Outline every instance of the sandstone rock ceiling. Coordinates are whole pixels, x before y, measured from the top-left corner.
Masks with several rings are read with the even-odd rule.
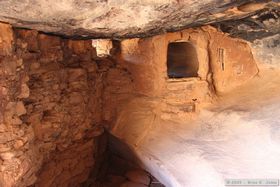
[[[109,38],[144,37],[171,31],[176,31],[185,28],[224,21],[225,20],[240,19],[257,14],[261,11],[279,8],[279,0],[189,0],[20,0],[2,0],[0,3],[0,21],[11,23],[13,26],[34,29],[42,31],[72,37]]]

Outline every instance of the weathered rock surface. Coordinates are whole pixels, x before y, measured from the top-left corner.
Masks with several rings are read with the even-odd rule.
[[[99,137],[105,131],[101,125],[102,116],[101,99],[101,91],[103,87],[97,65],[93,58],[95,58],[95,50],[91,45],[91,41],[64,40],[58,37],[40,34],[36,31],[30,30],[13,29],[10,25],[0,23],[0,101],[1,105],[0,110],[0,186],[7,187],[21,186],[20,187],[33,185],[35,182],[37,186],[76,186],[85,181],[96,164],[97,159],[103,154],[104,149],[99,149]]]
[[[280,60],[279,62],[280,56],[280,35],[279,33],[277,34],[259,39],[254,40],[251,44],[253,55],[254,53],[255,58],[260,64],[261,65],[270,66],[268,67],[276,69],[275,68],[279,67]]]
[[[256,14],[251,15],[243,19],[239,20],[231,20],[213,24],[214,26],[219,28],[222,31],[226,33],[230,33],[228,34],[233,37],[238,37],[249,41],[252,42],[255,40],[260,39],[280,33],[280,6],[269,9],[265,9],[261,10]]]
[[[83,41],[63,40],[58,37],[50,36],[33,32],[33,40],[25,37],[25,30],[15,30],[18,36],[17,45],[27,47],[18,49],[19,52],[21,49],[24,56],[23,62],[30,68],[28,72],[29,78],[28,84],[30,91],[30,96],[26,99],[27,115],[27,121],[33,127],[36,139],[36,145],[43,156],[43,163],[36,182],[38,186],[76,186],[83,182],[87,179],[92,168],[94,168],[97,155],[97,137],[103,133],[103,129],[100,124],[101,122],[101,92],[102,86],[95,61],[93,61],[94,55],[94,49],[91,45],[91,41]]]
[[[118,44],[120,48],[115,51],[110,47],[117,47],[111,41],[101,42],[96,45],[101,50],[96,52],[90,40],[71,40],[39,33],[33,30],[12,29],[10,25],[0,24],[0,185],[5,187],[34,185],[41,186],[76,186],[84,182],[92,169],[98,169],[97,165],[106,147],[105,143],[100,147],[99,138],[105,127],[133,148],[148,169],[167,185],[177,185],[186,186],[190,181],[184,181],[184,172],[176,170],[184,156],[181,151],[189,148],[184,145],[193,145],[193,139],[186,135],[198,132],[202,142],[209,138],[205,132],[219,139],[220,122],[211,122],[215,111],[201,120],[209,120],[211,124],[197,122],[196,131],[190,132],[180,125],[174,130],[172,125],[183,120],[191,124],[202,110],[204,104],[214,102],[218,93],[222,95],[235,90],[258,75],[260,65],[269,66],[276,69],[279,65],[279,33],[277,36],[277,27],[270,27],[272,35],[252,39],[253,52],[245,41],[233,38],[208,26],[142,39],[137,38],[124,40]],[[27,27],[70,36],[117,37],[146,36],[167,31],[171,31],[208,22],[245,17],[255,11],[263,13],[263,9],[274,9],[278,4],[274,1],[264,3],[240,5],[247,1],[168,1],[153,4],[145,1],[135,3],[129,2],[120,5],[110,1],[31,1],[16,2],[8,0],[0,2],[0,20],[8,21],[19,27]],[[197,76],[177,80],[168,77],[166,63],[167,51],[169,42],[187,42],[194,45],[197,53],[198,69]],[[174,148],[178,148],[179,160],[167,152]],[[116,52],[110,57],[105,59],[96,57],[110,54]],[[147,185],[147,180],[141,184],[137,178],[137,185]],[[135,177],[127,176],[130,180],[136,182]],[[194,185],[198,184],[195,178],[191,178]],[[219,121],[226,121],[227,111],[224,117]],[[278,135],[273,135],[275,140],[279,141]],[[128,17],[136,23],[127,22]],[[174,166],[166,165],[170,160]],[[233,110],[242,111],[239,106]],[[278,154],[273,154],[274,158],[278,159]],[[194,163],[186,158],[186,163]],[[125,185],[136,185],[132,182]],[[183,128],[181,135],[178,131]],[[273,171],[278,174],[279,169]],[[204,174],[211,170],[206,169]],[[191,177],[195,175],[190,171]],[[217,136],[215,128],[218,128]],[[163,167],[157,167],[163,163]]]
[[[20,1],[12,0],[0,1],[0,21],[8,22],[18,27],[30,28],[46,32],[50,32],[70,36],[88,36],[96,38],[105,37],[112,37],[116,38],[123,37],[143,37],[163,33],[167,31],[176,31],[183,28],[196,26],[209,23],[218,22],[223,20],[243,18],[259,11],[260,10],[278,6],[277,0],[273,1],[245,0],[241,1],[229,0],[225,1],[217,0],[169,0],[147,1],[140,0],[136,1],[132,0],[86,0],[69,0],[57,1],[37,0],[33,1],[27,0]]]

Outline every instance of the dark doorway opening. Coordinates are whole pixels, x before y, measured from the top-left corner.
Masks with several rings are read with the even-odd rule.
[[[167,61],[168,77],[171,78],[181,78],[196,77],[198,76],[198,72],[199,64],[196,51],[195,46],[189,42],[172,42],[174,43],[169,43],[168,48]]]

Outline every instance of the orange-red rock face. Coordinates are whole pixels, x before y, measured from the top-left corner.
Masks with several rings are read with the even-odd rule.
[[[229,93],[234,89],[247,82],[258,73],[258,69],[247,43],[238,39],[233,39],[218,31],[210,27],[201,27],[203,28],[191,29],[176,33],[171,33],[150,38],[140,39],[131,39],[122,41],[121,46],[120,63],[128,69],[131,74],[134,97],[117,107],[118,114],[115,118],[111,132],[126,143],[137,155],[144,167],[162,181],[161,182],[167,186],[219,186],[215,175],[211,175],[212,171],[212,162],[207,163],[202,167],[198,167],[197,171],[198,175],[198,182],[203,175],[203,184],[199,182],[191,183],[188,181],[193,179],[192,169],[204,161],[204,154],[211,154],[211,151],[206,150],[196,158],[193,157],[200,149],[196,151],[190,151],[192,146],[196,147],[198,145],[196,141],[200,137],[197,132],[201,131],[206,137],[201,145],[208,141],[208,136],[212,137],[212,132],[224,125],[223,121],[216,123],[216,115],[219,116],[216,112],[211,119],[203,120],[203,115],[207,114],[207,109],[202,110],[205,105],[211,106],[210,101],[214,104],[217,97],[224,94]],[[168,75],[167,63],[168,57],[168,44],[176,42],[188,42],[195,46],[198,64],[198,72],[196,77],[171,78]],[[193,60],[188,59],[187,64]],[[185,53],[189,53],[186,48]],[[204,132],[204,128],[209,130]],[[215,184],[210,182],[215,180]],[[200,175],[203,170],[204,174]],[[186,142],[185,139],[190,138]],[[190,168],[189,164],[193,164]],[[201,115],[198,114],[202,111]]]
[[[27,74],[23,60],[21,56],[15,53],[15,42],[12,29],[9,25],[0,24],[1,35],[0,44],[0,70],[1,74],[0,81],[0,101],[1,105],[0,114],[0,186],[8,186],[6,187],[25,185],[25,186],[33,184],[36,180],[35,172],[38,170],[41,163],[41,157],[34,143],[34,132],[32,127],[24,121],[24,116],[26,116],[27,111],[24,105],[24,100],[29,97],[29,90],[27,83],[29,78]]]
[[[119,64],[127,69],[131,76],[132,81],[130,85],[133,87],[132,93],[135,95],[129,100],[129,97],[119,95],[119,98],[127,99],[127,104],[121,103],[121,106],[116,105],[119,114],[121,110],[131,110],[125,106],[130,106],[128,102],[135,100],[135,97],[144,98],[142,102],[147,103],[148,100],[156,102],[157,114],[165,119],[169,119],[173,117],[188,118],[190,114],[195,114],[204,103],[211,102],[215,97],[216,93],[229,91],[249,80],[258,73],[258,69],[247,43],[241,40],[231,38],[211,27],[203,27],[196,29],[190,29],[175,33],[170,33],[149,38],[141,39],[130,39],[121,41],[121,51],[118,58]],[[182,42],[187,42],[194,46],[197,56],[198,67],[197,76],[193,77],[177,78],[169,78],[167,67],[168,45],[171,43]],[[104,101],[105,106],[111,106],[112,101]],[[114,93],[114,88],[110,88],[110,92]],[[129,94],[129,89],[124,92]],[[105,97],[109,92],[105,92]],[[131,106],[136,107],[133,103]],[[184,53],[188,53],[187,49]]]
[[[26,62],[31,68],[29,72],[30,79],[29,84],[31,94],[28,100],[28,120],[33,127],[38,141],[40,151],[45,155],[45,163],[42,168],[37,183],[40,186],[75,186],[86,180],[92,167],[94,166],[94,153],[96,149],[95,141],[94,137],[99,136],[103,131],[100,125],[101,117],[101,84],[96,65],[92,60],[93,49],[90,44],[90,41],[63,41],[59,38],[39,34],[37,37],[40,54],[34,54],[37,55],[35,62],[27,58]]]
[[[242,84],[254,76],[258,73],[258,68],[251,52],[251,49],[248,44],[241,40],[231,38],[223,34],[219,34],[216,30],[210,30],[211,39],[209,45],[209,49],[211,62],[211,66],[213,73],[213,80],[217,91],[224,92],[229,91]]]
[[[39,34],[35,31],[19,30],[13,31],[9,25],[0,24],[1,34],[1,46],[0,55],[1,84],[0,143],[0,186],[28,186],[35,183],[39,186],[76,186],[86,180],[91,170],[94,166],[97,153],[97,137],[103,133],[103,129],[100,125],[101,119],[101,93],[102,83],[95,63],[92,58],[95,53],[90,41],[79,41],[63,40],[57,37]]]
[[[243,41],[232,39],[219,32],[208,27],[197,29],[191,29],[176,33],[167,34],[145,39],[131,39],[122,41],[120,52],[109,58],[97,58],[95,49],[91,45],[91,41],[68,40],[43,34],[30,30],[13,30],[9,25],[0,24],[0,98],[1,102],[0,113],[0,186],[26,186],[34,184],[38,186],[77,186],[87,179],[91,170],[96,168],[98,156],[104,152],[98,149],[98,140],[103,131],[103,127],[112,128],[114,133],[135,144],[141,142],[145,133],[150,129],[158,118],[166,120],[176,117],[182,119],[197,114],[204,103],[210,102],[217,92],[227,92],[257,74],[257,67],[252,57],[250,49]],[[198,67],[197,77],[191,77],[180,79],[168,78],[167,67],[167,50],[169,42],[188,42],[195,46],[197,55]]]

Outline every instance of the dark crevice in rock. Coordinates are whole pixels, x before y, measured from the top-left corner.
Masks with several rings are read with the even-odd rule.
[[[218,29],[222,31],[230,34],[230,36],[235,37],[241,38],[252,42],[253,41],[257,39],[260,39],[280,33],[280,9],[278,8],[275,8],[271,9],[267,9],[259,11],[258,13],[240,20],[231,20],[213,24],[213,26],[217,27]]]

